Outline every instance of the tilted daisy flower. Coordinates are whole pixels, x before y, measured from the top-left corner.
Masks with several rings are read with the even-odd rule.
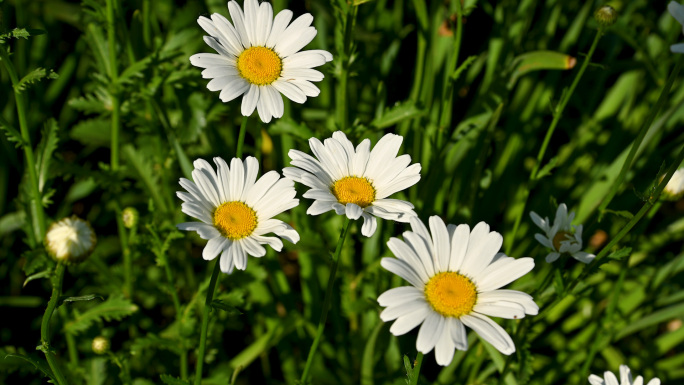
[[[682,31],[684,34],[684,5],[680,4],[675,1],[671,1],[668,5],[668,10],[672,16],[676,19],[679,24],[682,25]],[[671,52],[676,53],[684,54],[684,43],[679,43],[671,46]]]
[[[564,203],[559,205],[554,221],[552,226],[548,217],[542,219],[536,212],[530,212],[531,219],[536,225],[544,231],[544,234],[536,233],[535,238],[544,246],[549,248],[553,251],[546,256],[546,262],[551,263],[557,260],[562,253],[567,253],[577,260],[584,263],[590,263],[596,256],[582,251],[583,245],[582,239],[583,225],[575,226],[571,224],[575,216],[574,212],[568,214],[567,207]]]
[[[306,212],[310,215],[317,215],[333,210],[354,220],[363,217],[362,235],[369,237],[373,235],[377,227],[376,217],[408,223],[409,218],[416,215],[412,204],[403,200],[387,199],[390,195],[410,187],[419,181],[421,166],[417,163],[410,165],[411,157],[406,154],[396,157],[404,138],[393,134],[385,134],[371,151],[371,140],[365,139],[355,149],[344,133],[338,131],[322,143],[316,138],[310,138],[309,143],[315,158],[298,150],[289,150],[292,167],[286,167],[283,171],[285,176],[311,188],[302,196],[315,200]]]
[[[243,94],[241,109],[242,115],[250,116],[256,108],[262,121],[268,123],[272,117],[279,118],[283,116],[284,106],[281,94],[297,103],[304,103],[308,97],[317,97],[321,91],[311,82],[323,80],[324,74],[312,68],[320,66],[334,59],[329,52],[322,50],[299,51],[314,39],[318,31],[311,25],[313,18],[311,14],[302,15],[290,24],[293,14],[290,10],[282,10],[273,19],[273,10],[270,4],[266,2],[259,4],[257,0],[244,0],[244,13],[235,1],[228,1],[228,7],[233,23],[229,22],[225,17],[217,13],[211,14],[211,18],[200,16],[197,23],[210,35],[204,37],[205,42],[219,54],[201,53],[190,56],[192,65],[206,69],[202,73],[203,78],[212,79],[206,87],[212,91],[221,91],[219,97],[224,102],[228,102]]]
[[[515,319],[538,314],[538,307],[530,295],[519,291],[499,289],[529,272],[535,266],[532,258],[515,259],[498,252],[503,242],[502,236],[496,232],[490,232],[489,224],[479,222],[471,231],[468,225],[446,225],[437,215],[429,218],[430,232],[416,216],[410,219],[412,230],[403,233],[404,241],[394,238],[389,239],[388,246],[397,258],[383,258],[380,263],[384,268],[406,280],[412,285],[390,289],[378,297],[379,304],[385,308],[379,316],[384,322],[395,320],[389,331],[396,336],[403,335],[421,324],[416,343],[417,350],[428,354],[434,347],[437,364],[445,366],[451,362],[456,349],[466,350],[468,346],[465,326],[471,327],[481,337],[503,353],[509,355],[515,351],[514,343],[505,330],[487,316]]]
[[[639,376],[635,379],[633,379],[629,368],[625,365],[620,365],[619,372],[620,370],[620,382],[612,372],[606,371],[604,374],[604,378],[593,374],[589,376],[588,380],[591,385],[643,385],[644,381],[643,377]],[[653,378],[645,385],[660,385],[661,381],[657,378]]]
[[[258,257],[265,256],[266,250],[262,245],[267,244],[277,251],[282,250],[283,242],[278,238],[265,235],[270,233],[296,244],[300,238],[298,233],[286,223],[272,217],[298,205],[293,181],[281,177],[277,172],[271,171],[257,179],[259,168],[258,161],[253,157],[247,157],[244,163],[241,159],[233,158],[230,166],[221,158],[215,156],[214,161],[218,167],[216,172],[207,161],[201,159],[195,160],[192,175],[194,182],[184,178],[180,178],[180,184],[186,191],[177,191],[177,196],[184,201],[181,208],[184,213],[201,221],[177,224],[180,230],[195,230],[202,239],[209,240],[202,253],[204,260],[212,260],[220,254],[220,267],[222,272],[231,273],[234,268],[245,270],[247,263],[247,255]]]
[[[662,194],[665,199],[673,200],[677,200],[683,196],[684,196],[684,168],[676,170],[663,190]]]
[[[49,228],[45,237],[45,244],[47,252],[55,261],[69,264],[73,264],[83,262],[92,252],[97,242],[96,234],[88,222],[75,216],[72,216],[53,223]]]

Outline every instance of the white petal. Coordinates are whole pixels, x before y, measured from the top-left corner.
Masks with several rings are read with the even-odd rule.
[[[433,216],[429,218],[429,224],[433,240],[433,248],[436,255],[434,256],[435,268],[436,272],[443,272],[448,270],[450,255],[450,238],[444,221],[438,216]]]
[[[547,263],[551,263],[555,261],[560,257],[560,253],[556,252],[551,252],[553,253],[549,253],[546,257],[545,260]]]
[[[285,30],[293,15],[292,11],[285,9],[278,13],[275,18],[268,38],[265,46],[271,48],[274,46]]]
[[[229,1],[228,4],[229,12],[233,21],[233,23],[238,34],[241,42],[246,49],[252,45],[249,39],[247,31],[245,25],[244,15],[239,5],[234,1]]]
[[[390,333],[396,336],[399,336],[405,334],[419,325],[424,321],[429,314],[435,313],[427,307],[418,310],[414,312],[398,318],[393,324],[390,329]]]
[[[278,79],[271,85],[275,88],[289,99],[297,103],[301,104],[305,102],[307,98],[303,91],[298,87],[293,84],[282,79]]]
[[[293,79],[287,79],[287,81],[301,89],[304,94],[308,97],[317,97],[320,93],[320,89],[309,81],[305,80],[296,79],[292,78]]]
[[[451,337],[452,333],[451,329],[456,326],[453,321],[459,322],[454,318],[450,317],[445,319],[444,329],[435,347],[435,358],[437,363],[442,366],[446,366],[450,364],[453,358],[455,351],[455,343]]]
[[[432,275],[427,273],[425,266],[413,248],[397,238],[392,237],[387,243],[388,247],[397,258],[407,263],[417,275],[422,282],[428,282]]]
[[[190,231],[196,231],[202,239],[209,240],[220,236],[219,232],[216,228],[211,225],[199,222],[188,222],[186,223],[182,223],[175,225],[179,230]]]
[[[592,374],[593,375],[590,375],[588,379],[591,385],[603,385],[605,384],[604,379],[596,375]]]
[[[684,5],[682,5],[675,1],[671,1],[668,5],[668,10],[671,15],[677,20],[680,25],[684,26]]]
[[[310,81],[320,81],[324,79],[324,75],[320,71],[312,69],[302,68],[283,68],[281,75],[282,78],[287,79],[292,79]]]
[[[206,79],[219,78],[217,77],[232,76],[236,77],[240,75],[239,74],[236,67],[231,65],[224,65],[220,66],[211,67],[207,68],[202,71],[202,77]],[[207,87],[212,90],[209,86]]]
[[[256,240],[251,237],[248,237],[237,241],[241,245],[248,255],[251,255],[255,257],[263,257],[266,253],[265,248],[259,244]]]
[[[347,203],[346,206],[346,216],[350,219],[355,220],[362,216],[363,210],[361,207],[353,203]]]
[[[245,270],[247,263],[247,255],[242,245],[242,244],[235,242],[232,244],[234,262],[236,268],[240,270]]]
[[[483,339],[491,344],[503,354],[509,355],[515,352],[515,347],[511,338],[503,328],[487,317],[472,312],[470,315],[463,315],[460,319],[465,325],[471,328]]]
[[[386,307],[391,306],[395,306],[401,303],[419,298],[424,298],[424,293],[412,286],[403,286],[401,287],[393,288],[384,292],[379,296],[377,300],[380,306]]]
[[[460,271],[462,265],[468,248],[470,229],[467,224],[458,225],[451,237],[451,248],[449,264],[449,271],[456,272]]]
[[[456,348],[460,350],[467,350],[468,346],[467,334],[465,328],[464,324],[459,320],[455,318],[450,318],[453,324],[450,329],[452,341],[454,342]]]
[[[533,315],[538,314],[538,305],[533,300],[532,296],[526,293],[514,290],[495,290],[479,293],[478,292],[477,304],[496,303],[502,301],[510,302],[518,304],[522,306],[526,314]]]
[[[227,192],[229,201],[237,201],[242,197],[244,188],[244,166],[241,159],[237,158],[232,158],[230,166],[230,178]]]
[[[521,319],[525,317],[525,310],[521,305],[511,302],[500,301],[495,303],[477,303],[473,309],[476,312],[484,315],[509,319]]]
[[[423,353],[429,353],[434,347],[440,338],[444,338],[443,333],[444,335],[445,318],[436,312],[430,312],[419,330],[416,342],[416,346],[417,350]]]
[[[424,282],[420,278],[411,266],[409,266],[406,262],[393,258],[383,258],[381,261],[381,266],[387,270],[399,276],[407,281],[417,288],[422,290],[424,286]]]
[[[234,61],[233,61],[226,57],[221,55],[210,53],[198,53],[190,57],[191,64],[197,67],[203,68],[207,68],[217,66],[225,66],[234,65]]]
[[[213,260],[218,254],[222,252],[224,248],[229,241],[227,238],[222,237],[218,237],[209,240],[203,251],[202,255],[204,260]]]
[[[243,116],[249,116],[253,113],[259,99],[259,86],[252,84],[246,94],[242,99],[241,112]]]
[[[326,63],[327,61],[325,56],[316,52],[312,51],[301,51],[293,54],[283,60],[283,66],[294,68],[311,68],[320,66]]]
[[[672,45],[671,45],[670,49],[672,53],[684,54],[684,43],[680,43]]]
[[[224,250],[221,256],[219,261],[220,265],[221,272],[228,274],[232,273],[234,266],[234,260],[232,251],[233,245],[228,245]]]
[[[498,289],[508,284],[526,274],[534,268],[534,260],[531,258],[521,258],[516,260],[513,264],[504,269],[487,269],[482,273],[483,277],[478,280],[478,290],[481,292]]]
[[[261,244],[267,244],[276,251],[281,251],[283,246],[282,242],[279,238],[275,237],[269,237],[253,235],[252,238],[253,238]]]
[[[264,2],[260,4],[257,16],[256,39],[256,45],[260,46],[264,46],[267,40],[272,28],[273,18],[273,10],[270,3]]]
[[[595,255],[580,251],[572,254],[572,257],[579,261],[584,263],[586,264],[590,263],[594,260],[595,256]]]
[[[299,51],[312,41],[315,37],[317,33],[316,29],[312,27],[308,27],[301,32],[296,38],[291,38],[286,42],[282,42],[276,47],[279,54],[286,58],[291,55]]]
[[[405,300],[401,303],[393,306],[388,307],[381,312],[380,317],[382,321],[386,322],[391,321],[421,309],[429,306],[426,302],[423,296],[410,300]]]
[[[244,79],[240,77],[236,78],[225,86],[221,91],[219,95],[220,100],[225,103],[229,102],[242,95],[249,90],[249,83],[244,80]]]
[[[268,96],[267,92],[265,91],[266,87],[260,87],[260,95],[256,106],[257,112],[262,122],[267,123],[271,121],[273,115],[272,108],[270,108]]]
[[[375,217],[364,212],[362,215],[364,220],[363,223],[361,231],[362,235],[367,237],[371,237],[375,232],[377,228],[377,221]]]
[[[333,202],[316,200],[312,204],[307,211],[307,214],[313,216],[322,214],[329,211],[333,209]]]

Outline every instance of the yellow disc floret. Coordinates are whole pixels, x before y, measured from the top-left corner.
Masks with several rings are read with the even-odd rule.
[[[349,176],[350,177],[345,177],[334,182],[331,188],[331,193],[337,198],[338,202],[344,205],[348,203],[353,203],[363,208],[367,207],[372,204],[375,200],[376,191],[369,180],[363,177]]]
[[[247,49],[241,53],[237,60],[237,68],[240,75],[250,83],[261,86],[270,84],[279,78],[282,70],[282,60],[272,49],[260,46],[254,46]]]
[[[561,231],[557,232],[552,241],[553,246],[556,251],[559,251],[561,246],[561,242],[570,240],[568,236],[572,237],[572,234],[568,232],[564,231]]]
[[[446,317],[458,317],[471,313],[477,301],[477,292],[475,284],[467,277],[455,272],[442,272],[433,276],[425,286],[425,295],[427,301],[436,312]]]
[[[214,212],[213,217],[214,225],[224,237],[233,240],[238,240],[247,237],[252,234],[258,224],[256,212],[244,203],[237,201],[232,201],[221,204]]]

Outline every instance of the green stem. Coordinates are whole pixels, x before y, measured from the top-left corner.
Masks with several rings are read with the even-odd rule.
[[[241,158],[242,157],[243,149],[243,145],[246,133],[246,130],[249,118],[248,116],[243,116],[242,122],[240,128],[237,146],[236,156],[237,158]]]
[[[344,131],[348,128],[348,110],[347,89],[349,68],[350,64],[351,38],[357,7],[350,4],[346,11],[343,46],[343,51],[341,54],[341,68],[338,80],[338,84],[336,90],[336,105],[337,121],[339,130]]]
[[[199,350],[197,360],[195,379],[195,385],[200,385],[202,378],[202,372],[206,347],[206,341],[209,322],[209,317],[211,309],[211,303],[212,303],[216,286],[218,274],[220,270],[220,258],[216,258],[216,260],[208,289],[204,308],[203,308],[201,329]]]
[[[111,158],[110,163],[112,171],[118,171],[119,165],[119,142],[120,120],[120,103],[118,95],[118,69],[116,49],[116,35],[115,12],[115,7],[114,0],[106,0],[106,7],[107,27],[109,55],[110,73],[110,78],[111,82],[109,88],[112,104],[111,135]]]
[[[608,194],[601,203],[599,207],[599,221],[601,221],[606,209],[616,194],[632,165],[637,152],[657,115],[660,110],[665,103],[670,90],[682,66],[682,60],[680,57],[676,62],[675,66],[666,83],[663,88],[655,106],[651,110],[648,116],[640,130],[637,137],[634,142],[617,178],[614,182]]]
[[[78,349],[77,348],[75,339],[73,335],[69,333],[65,333],[64,335],[67,343],[67,347],[69,356],[69,360],[70,364],[75,365],[79,365]],[[68,313],[65,306],[59,308],[60,315],[65,323],[68,319]]]
[[[310,369],[324,330],[328,312],[332,296],[337,269],[339,264],[340,254],[350,226],[351,222],[349,218],[345,218],[345,222],[336,246],[329,277],[327,283],[327,287],[316,335],[309,352],[303,373],[300,380],[300,384],[305,384],[308,378]]]
[[[175,287],[171,268],[165,255],[163,255],[163,260],[165,272],[169,287],[169,291],[171,295],[175,310],[176,314],[176,322],[181,326],[182,319],[181,304],[177,293]],[[179,354],[180,358],[180,371],[181,379],[185,380],[187,378],[188,372],[187,353],[183,342],[183,345]]]
[[[423,353],[419,351],[414,364],[414,367],[411,379],[410,385],[417,385],[419,377],[422,364],[423,357]]]
[[[52,277],[52,294],[45,312],[42,319],[41,328],[41,346],[45,354],[46,358],[58,384],[62,384],[66,385],[68,383],[61,372],[56,356],[50,351],[50,320],[58,304],[62,291],[62,284],[66,266],[62,263],[58,262],[53,276]]]
[[[522,206],[516,218],[511,235],[508,239],[508,245],[505,253],[510,254],[512,246],[523,216],[530,193],[534,183],[536,182],[539,171],[551,138],[563,114],[563,112],[590,62],[593,55],[597,47],[599,41],[605,30],[599,29],[596,34],[589,51],[582,65],[576,75],[568,91],[564,93],[557,107],[554,111],[554,117],[551,124],[548,129],[536,159],[536,161],[527,183],[526,188],[522,202]]]
[[[46,225],[44,209],[42,205],[42,195],[40,191],[33,148],[31,142],[27,120],[27,106],[24,94],[17,87],[19,80],[17,73],[4,45],[0,45],[0,59],[4,64],[13,85],[20,130],[23,143],[22,147],[25,155],[30,185],[31,200],[30,203],[30,211],[35,238],[37,243],[42,243],[46,232]]]
[[[457,13],[457,25],[456,32],[453,43],[453,51],[445,70],[445,76],[442,93],[442,100],[439,129],[439,144],[441,144],[444,132],[451,122],[451,112],[453,101],[453,89],[454,81],[451,76],[454,72],[456,70],[459,58],[462,39],[462,7],[460,1],[456,1]]]

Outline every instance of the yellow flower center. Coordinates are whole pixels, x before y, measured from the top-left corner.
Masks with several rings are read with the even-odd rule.
[[[456,272],[443,272],[435,275],[431,278],[425,287],[426,300],[437,313],[447,317],[459,317],[471,313],[477,301],[477,292],[475,284],[468,278]]]
[[[260,46],[255,46],[246,49],[240,55],[237,60],[237,68],[240,75],[250,83],[261,86],[270,84],[279,78],[282,70],[282,59],[271,49]]]
[[[214,212],[213,217],[214,225],[224,237],[233,240],[237,240],[250,236],[257,226],[257,217],[255,211],[244,203],[237,201],[232,201],[221,204]]]
[[[332,194],[337,198],[338,202],[344,205],[348,203],[353,203],[363,208],[364,208],[372,204],[375,200],[376,191],[369,180],[363,177],[349,176],[350,177],[345,177],[334,182],[331,188]]]
[[[572,234],[568,232],[564,231],[561,231],[557,232],[552,241],[553,246],[556,251],[559,251],[561,246],[561,242],[569,240],[567,236],[572,236]]]

